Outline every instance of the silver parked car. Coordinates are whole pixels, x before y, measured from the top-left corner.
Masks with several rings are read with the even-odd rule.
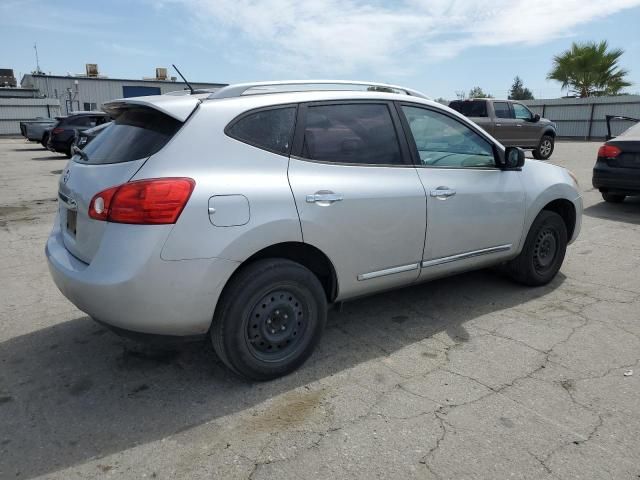
[[[565,168],[525,159],[522,149],[506,148],[461,114],[402,87],[329,81],[231,85],[211,94],[150,96],[113,101],[104,108],[116,120],[66,165],[59,183],[59,212],[45,248],[53,280],[65,296],[94,319],[120,330],[178,336],[209,335],[220,358],[235,372],[251,379],[269,379],[289,373],[307,360],[323,332],[328,304],[461,272],[500,264],[519,282],[536,287],[552,280],[562,265],[567,245],[579,235],[582,205],[575,178]]]

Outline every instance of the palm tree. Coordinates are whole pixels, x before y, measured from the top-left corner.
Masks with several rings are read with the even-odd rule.
[[[598,42],[572,43],[571,48],[553,57],[553,68],[546,78],[561,82],[563,87],[583,98],[594,95],[618,95],[623,88],[632,84],[624,79],[629,72],[619,67],[618,61],[625,51],[621,49],[609,50],[607,41]]]

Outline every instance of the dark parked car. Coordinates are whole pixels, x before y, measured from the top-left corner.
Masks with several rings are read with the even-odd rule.
[[[533,113],[524,105],[516,101],[508,100],[484,99],[457,100],[450,102],[449,107],[468,117],[485,130],[506,147],[520,147],[524,149],[530,149],[535,159],[544,160],[548,159],[553,152],[556,135],[556,127],[554,123]]]
[[[640,123],[637,123],[618,136],[607,141],[599,149],[596,163],[593,172],[592,185],[600,191],[605,201],[615,203],[623,202],[626,196],[640,195]]]
[[[78,133],[110,121],[110,117],[105,112],[77,112],[69,115],[68,117],[60,119],[50,131],[47,147],[51,151],[63,153],[70,157],[72,154],[72,147]]]
[[[74,145],[82,149],[86,147],[90,142],[109,126],[114,122],[110,121],[86,130],[78,132],[75,140]]]

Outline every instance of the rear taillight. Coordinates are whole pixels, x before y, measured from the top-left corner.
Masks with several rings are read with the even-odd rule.
[[[621,152],[620,148],[617,147],[612,145],[604,144],[599,148],[598,153],[598,157],[609,158],[616,158]]]
[[[159,178],[145,180],[133,181],[101,191],[92,198],[89,207],[89,216],[93,219],[117,223],[138,224],[172,224],[176,222],[185,206],[195,186],[195,181],[190,178]]]
[[[55,128],[52,130],[52,134],[58,134],[64,132],[64,128]]]

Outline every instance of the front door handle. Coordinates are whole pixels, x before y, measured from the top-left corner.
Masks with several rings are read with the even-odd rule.
[[[433,197],[444,200],[455,195],[456,191],[447,187],[438,187],[438,188],[430,191],[430,196]]]
[[[340,201],[344,199],[343,195],[331,192],[325,191],[321,191],[314,194],[310,194],[306,196],[306,203],[316,203],[322,205],[328,205]]]

